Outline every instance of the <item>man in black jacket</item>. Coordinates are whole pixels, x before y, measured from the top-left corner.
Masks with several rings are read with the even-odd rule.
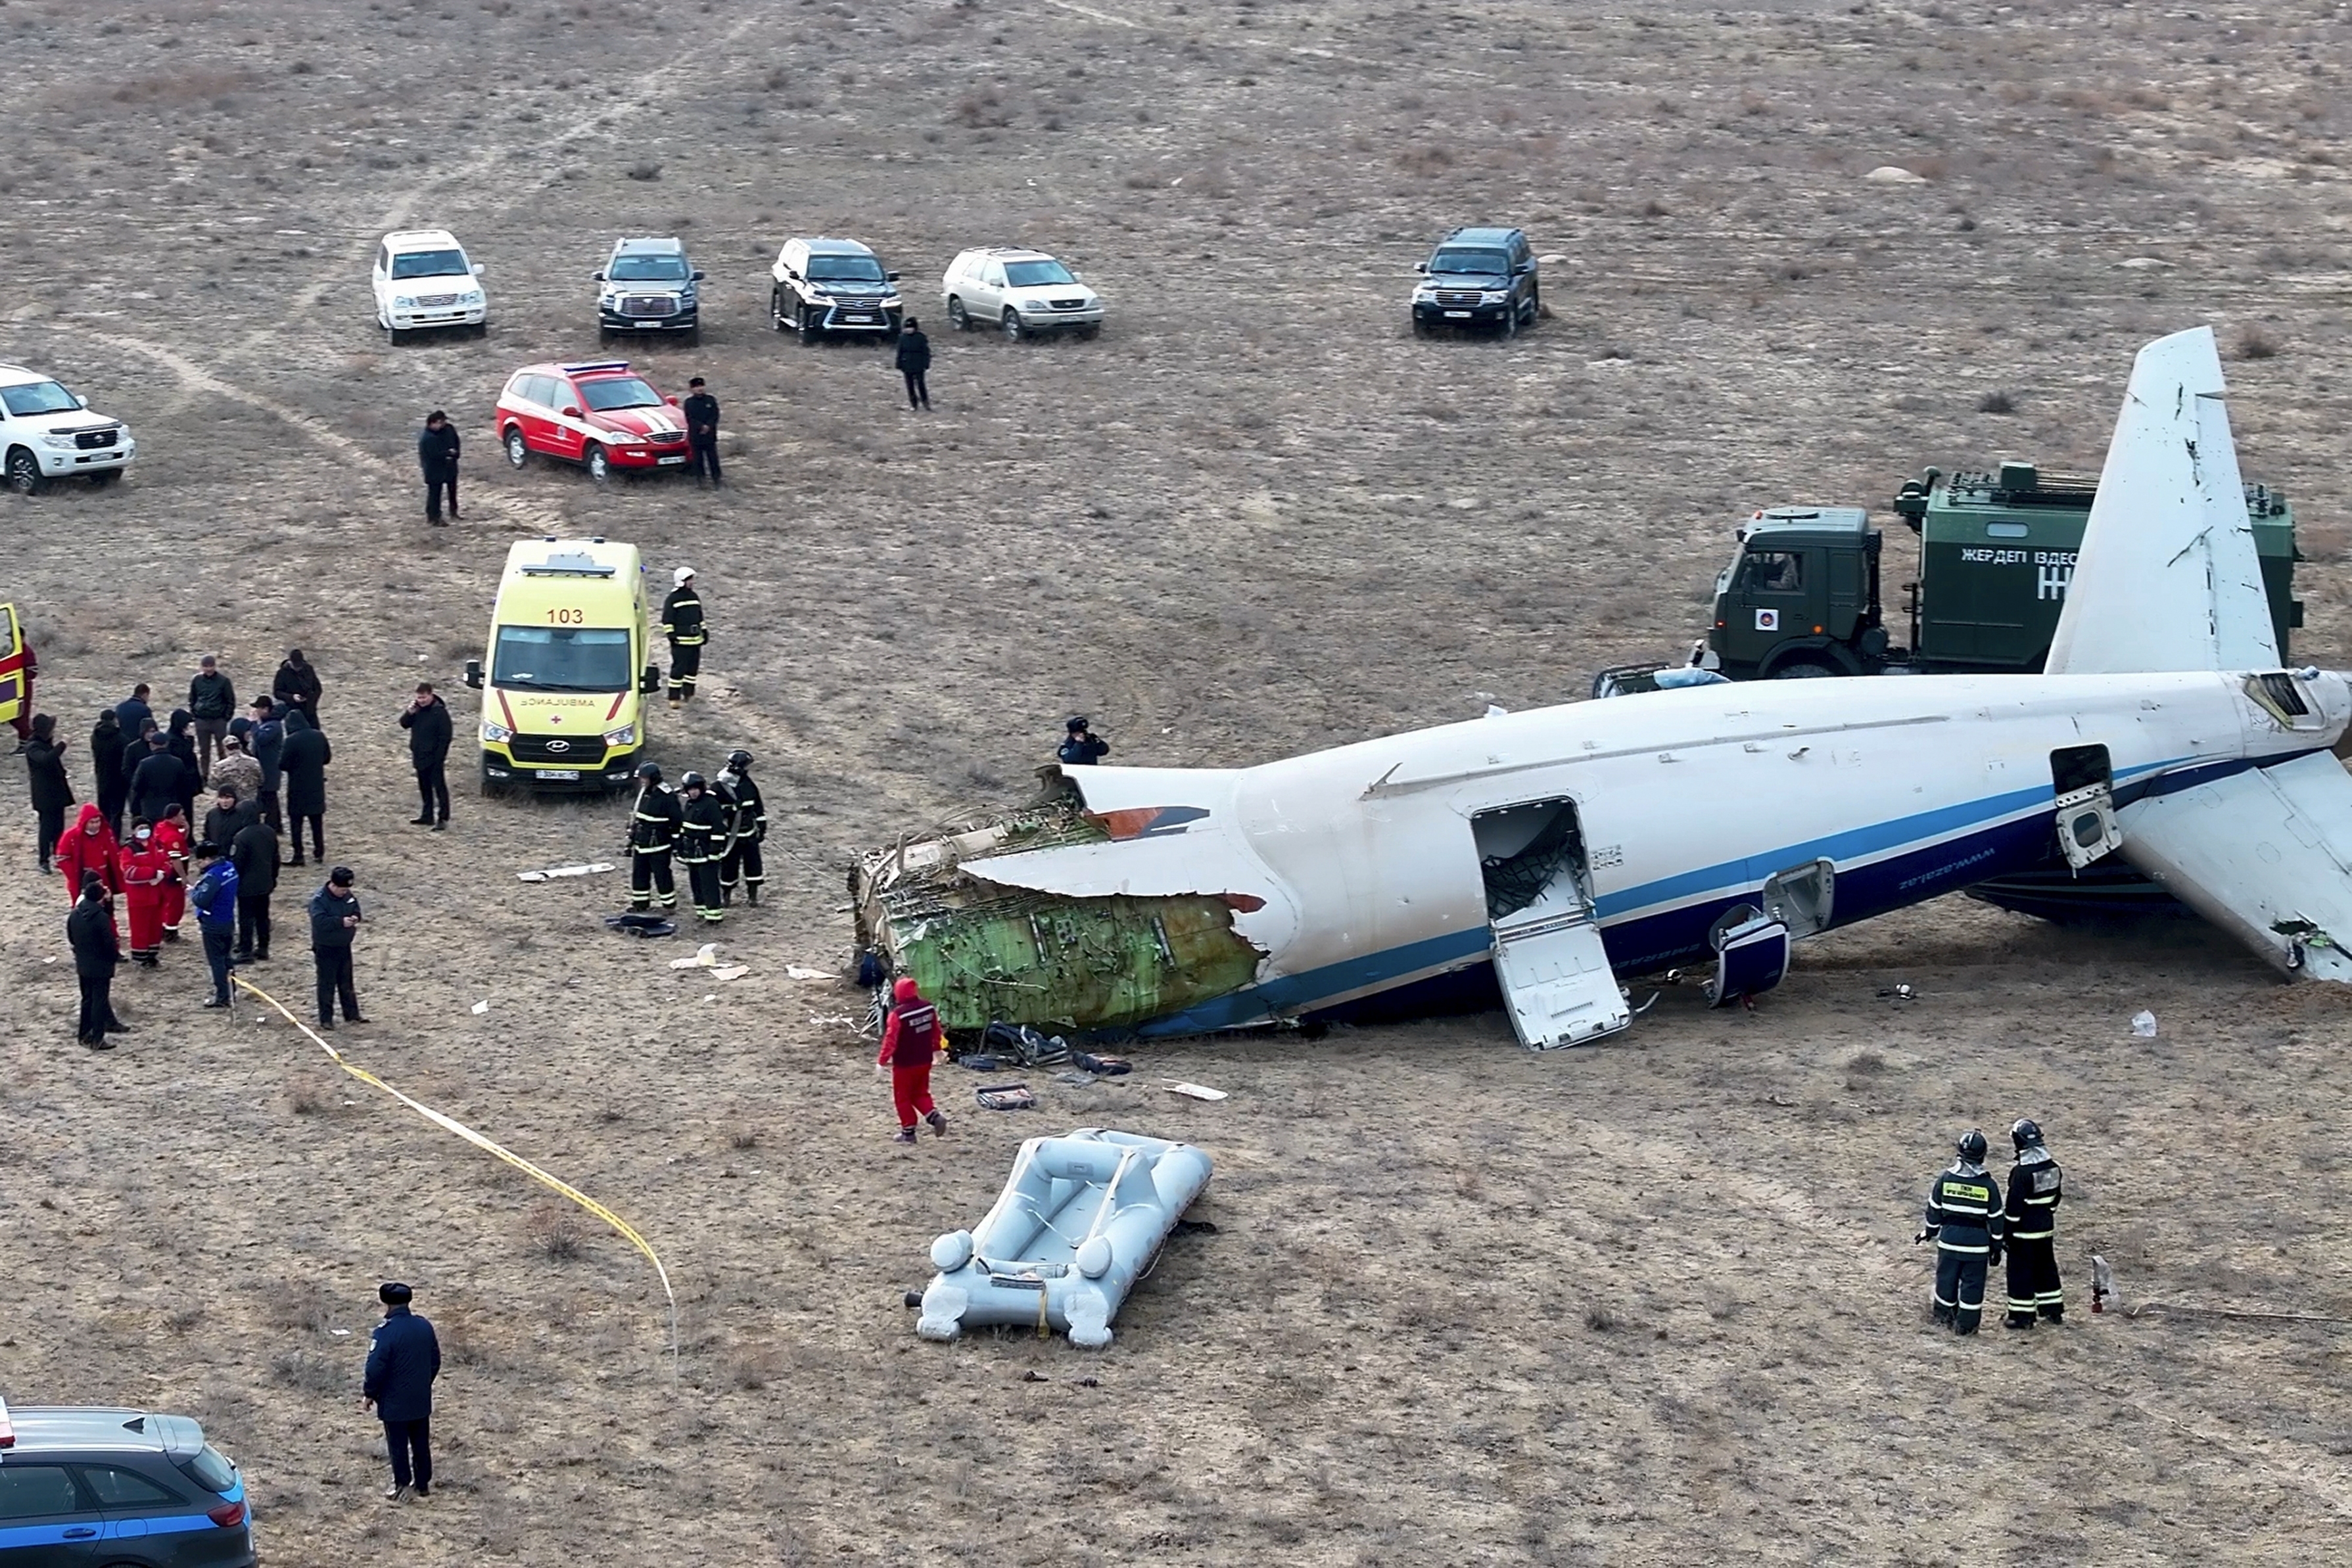
[[[257,696],[248,706],[249,717],[237,721],[231,728],[241,736],[247,753],[261,766],[259,802],[262,819],[275,830],[281,826],[279,798],[281,754],[285,730],[273,698]]]
[[[68,938],[74,956],[80,993],[78,1037],[81,1044],[95,1050],[110,1049],[110,1033],[129,1032],[110,1009],[110,982],[120,960],[121,949],[109,894],[97,873],[84,872],[78,898],[67,921]]]
[[[154,821],[162,821],[168,807],[179,803],[184,776],[183,760],[168,749],[168,735],[159,727],[150,732],[144,751],[136,764],[129,780],[130,808],[133,816]]]
[[[123,759],[130,737],[124,734],[115,709],[101,709],[89,740],[98,803],[111,832],[120,839],[129,790]]]
[[[291,649],[276,673],[273,684],[273,695],[280,705],[301,712],[312,728],[320,728],[318,706],[323,688],[315,668],[306,662],[302,650]]]
[[[719,413],[718,400],[707,392],[704,379],[699,376],[689,379],[689,394],[681,408],[687,423],[692,460],[698,485],[717,486],[720,484],[720,467],[718,445]]]
[[[410,706],[398,717],[401,727],[409,731],[409,745],[421,800],[420,815],[412,821],[415,825],[430,825],[437,831],[446,829],[449,814],[449,793],[446,777],[446,761],[453,738],[453,722],[448,708],[430,683],[419,683]]]
[[[31,803],[37,814],[37,856],[40,871],[46,873],[51,870],[51,858],[64,826],[65,812],[76,800],[66,771],[64,745],[56,738],[54,716],[40,713],[33,717],[25,748]]]
[[[230,844],[230,858],[238,876],[236,906],[237,923],[236,958],[239,963],[268,960],[271,934],[270,904],[282,863],[278,831],[269,822],[256,818],[238,829]]]
[[[920,331],[918,321],[910,318],[905,320],[897,346],[895,361],[904,379],[910,409],[927,410],[930,407],[927,384],[927,373],[931,362],[931,350],[926,335]]]
[[[196,743],[199,781],[210,773],[213,757],[238,707],[232,682],[218,670],[216,658],[209,654],[201,657],[199,673],[191,680],[188,706]]]
[[[258,800],[241,800],[234,787],[224,787],[215,793],[214,805],[205,811],[197,842],[215,845],[225,852],[230,849],[236,835],[248,823],[259,820]]]
[[[425,488],[427,524],[444,527],[440,502],[446,489],[450,520],[458,518],[457,483],[461,438],[443,410],[436,410],[428,414],[418,441],[419,459]]]
[[[432,1386],[442,1364],[437,1337],[428,1320],[412,1313],[412,1287],[397,1281],[382,1284],[378,1298],[385,1306],[383,1320],[373,1334],[364,1373],[362,1409],[373,1409],[383,1424],[394,1481],[384,1497],[396,1503],[412,1486],[417,1498],[429,1497],[432,1469],[429,1439]]]
[[[642,788],[635,802],[627,841],[632,859],[630,907],[633,912],[646,913],[657,897],[663,910],[674,910],[676,900],[672,858],[682,823],[682,811],[677,798],[662,786],[660,767],[649,761],[637,768]]]
[[[324,769],[331,761],[331,747],[324,734],[312,727],[299,709],[289,713],[285,721],[286,732],[280,753],[281,773],[291,866],[305,865],[302,829],[308,822],[314,853],[324,862],[323,819],[326,802]]]
[[[362,1023],[356,994],[352,946],[356,927],[362,919],[361,906],[352,891],[354,873],[349,867],[333,867],[326,883],[311,896],[308,906],[315,971],[319,1027],[323,1030],[334,1029],[333,1010],[339,998],[346,1023]]]
[[[701,773],[690,771],[683,775],[679,783],[681,826],[677,860],[688,868],[691,898],[698,917],[713,925],[724,919],[721,870],[731,812],[709,789]]]
[[[730,834],[721,865],[721,902],[730,904],[737,886],[743,886],[749,905],[757,906],[764,877],[761,845],[768,827],[763,799],[751,774],[752,757],[748,750],[739,748],[730,752],[726,767],[714,780],[715,792],[730,813]]]

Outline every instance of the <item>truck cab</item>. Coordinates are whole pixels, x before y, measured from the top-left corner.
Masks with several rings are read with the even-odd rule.
[[[1706,641],[1717,665],[1730,678],[1802,678],[1875,673],[1888,652],[1880,610],[1880,537],[1864,508],[1849,507],[1784,507],[1757,512],[1736,530],[1739,544],[1733,559],[1717,580],[1714,622]]]
[[[466,683],[484,693],[479,733],[484,792],[497,795],[516,788],[552,791],[610,791],[628,787],[647,742],[646,696],[658,689],[657,671],[649,661],[649,616],[643,566],[638,548],[597,538],[565,540],[551,536],[512,545],[495,602],[486,659],[467,662]]]

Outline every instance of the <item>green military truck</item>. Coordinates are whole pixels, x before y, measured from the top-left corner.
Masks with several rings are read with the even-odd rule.
[[[1783,507],[1758,512],[1738,528],[1739,550],[1717,580],[1705,664],[1733,679],[1811,677],[1901,673],[2038,673],[2047,658],[2096,488],[2095,478],[2043,474],[2031,463],[2003,462],[1994,472],[1944,475],[1933,468],[1900,487],[1893,508],[1921,538],[1917,577],[1904,584],[1908,645],[1895,645],[1881,608],[1882,538],[1864,508],[1850,507]],[[2295,552],[2294,516],[2283,494],[2253,484],[2245,494],[2282,656],[2303,612],[2293,595]]]

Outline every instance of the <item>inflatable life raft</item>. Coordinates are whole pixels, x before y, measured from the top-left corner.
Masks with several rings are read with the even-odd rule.
[[[1016,1325],[1063,1330],[1074,1344],[1098,1349],[1111,1342],[1110,1320],[1213,1172],[1210,1158],[1197,1147],[1114,1131],[1090,1128],[1024,1142],[1002,1195],[977,1227],[940,1236],[929,1249],[937,1273],[921,1297],[918,1332],[928,1340],[953,1341],[966,1325]]]

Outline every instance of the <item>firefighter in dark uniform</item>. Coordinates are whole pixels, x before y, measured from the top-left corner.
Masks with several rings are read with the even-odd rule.
[[[677,798],[662,785],[659,766],[646,761],[637,770],[642,785],[635,804],[628,841],[632,860],[630,908],[642,914],[656,900],[665,911],[677,907],[671,857],[679,834],[682,814]]]
[[[2054,1255],[2054,1218],[2062,1195],[2062,1173],[2044,1145],[2044,1134],[2032,1119],[2020,1119],[2010,1129],[2016,1154],[2005,1209],[2007,1257],[2007,1328],[2030,1331],[2038,1317],[2063,1322],[2063,1295]]]
[[[725,803],[711,790],[702,774],[690,771],[681,776],[682,832],[677,859],[688,869],[691,897],[698,915],[708,924],[724,920],[721,874],[731,814]]]
[[[695,572],[688,567],[679,567],[674,573],[676,587],[664,601],[661,630],[670,645],[668,700],[673,709],[691,698],[695,692],[703,646],[708,639],[702,607],[694,586]]]
[[[1934,1316],[1961,1335],[1975,1334],[1979,1325],[1989,1268],[2002,1260],[2003,1205],[1998,1185],[1983,1167],[1989,1146],[1983,1133],[1971,1129],[1958,1142],[1958,1160],[1937,1176],[1929,1193],[1917,1241],[1935,1238],[1939,1250],[1934,1301]]]
[[[761,845],[767,828],[763,800],[756,782],[751,778],[751,754],[740,747],[729,754],[726,768],[716,777],[714,790],[730,813],[730,832],[721,866],[720,883],[722,901],[730,904],[739,885],[743,889],[749,904],[756,907],[764,876]]]

